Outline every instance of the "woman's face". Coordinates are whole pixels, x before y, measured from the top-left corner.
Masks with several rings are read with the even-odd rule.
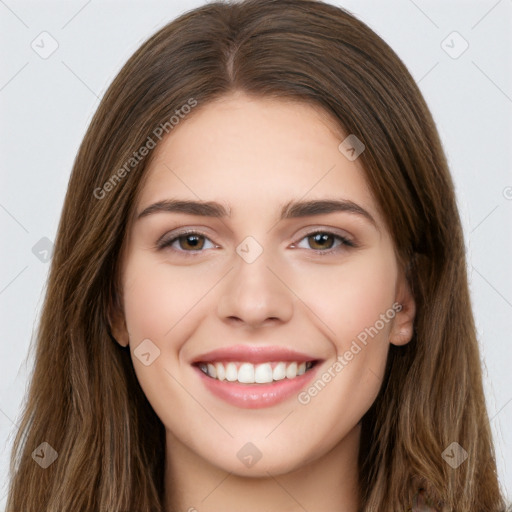
[[[121,254],[124,316],[114,320],[113,331],[119,343],[130,347],[134,368],[144,393],[165,426],[170,448],[236,474],[254,476],[289,472],[328,453],[359,429],[359,422],[376,398],[381,384],[390,343],[403,344],[410,340],[415,307],[395,256],[393,242],[365,180],[365,173],[355,152],[338,149],[343,139],[330,119],[311,106],[236,94],[199,108],[183,120],[157,148]]]

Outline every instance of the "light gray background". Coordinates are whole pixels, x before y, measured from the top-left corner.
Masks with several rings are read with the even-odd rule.
[[[50,2],[0,0],[0,144],[1,158],[0,221],[2,245],[0,279],[1,342],[0,355],[0,508],[4,510],[7,484],[8,457],[33,360],[28,351],[42,303],[49,264],[44,262],[45,238],[54,241],[67,184],[76,151],[102,95],[125,61],[151,34],[184,11],[202,5],[204,1],[107,1],[93,0]],[[510,501],[512,497],[512,337],[512,228],[512,46],[511,42],[512,0],[468,1],[430,1],[414,0],[379,1],[331,0],[333,4],[346,7],[385,39],[406,64],[421,89],[437,123],[457,187],[458,201],[464,224],[471,289],[485,373],[485,388],[496,447],[500,479]],[[39,35],[46,30],[58,42],[58,49],[45,60],[30,46],[34,44],[40,52],[51,49],[51,38]],[[470,44],[467,50],[455,59],[465,43],[451,32],[456,31]]]

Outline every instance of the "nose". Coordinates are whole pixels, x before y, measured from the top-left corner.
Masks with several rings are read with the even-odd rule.
[[[262,254],[250,264],[236,254],[235,268],[228,273],[221,289],[221,294],[217,308],[218,317],[223,321],[235,325],[247,326],[253,328],[288,322],[293,314],[294,302],[294,294],[287,285],[283,273],[279,271],[279,267],[269,251],[264,250]]]

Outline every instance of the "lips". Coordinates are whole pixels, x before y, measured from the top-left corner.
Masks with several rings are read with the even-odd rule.
[[[318,360],[315,357],[289,349],[275,346],[268,347],[236,345],[228,348],[217,349],[198,356],[192,362],[193,364],[204,363],[229,362],[248,362],[254,364],[269,362],[295,362],[299,363]]]
[[[214,350],[200,355],[193,360],[192,364],[207,389],[214,395],[235,406],[252,409],[272,406],[288,398],[295,393],[300,391],[311,379],[320,361],[308,354],[298,352],[280,347],[255,347],[238,345],[232,347]]]

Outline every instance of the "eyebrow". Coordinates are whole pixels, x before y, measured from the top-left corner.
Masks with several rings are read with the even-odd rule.
[[[326,199],[324,200],[318,200],[300,201],[292,200],[284,204],[281,210],[280,220],[297,218],[327,214],[339,212],[346,212],[358,215],[365,218],[369,221],[378,229],[376,221],[368,211],[352,201],[343,199]],[[183,213],[191,215],[218,218],[231,217],[231,210],[218,202],[212,201],[203,201],[172,199],[168,199],[154,203],[147,207],[137,215],[137,220],[156,213]]]

